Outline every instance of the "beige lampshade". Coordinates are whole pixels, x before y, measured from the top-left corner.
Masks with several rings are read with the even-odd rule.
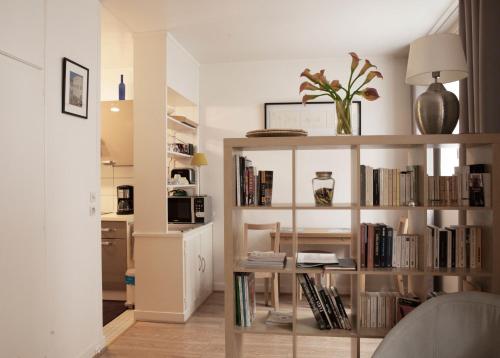
[[[411,43],[410,47],[406,77],[406,83],[414,85],[427,85],[433,83],[432,72],[436,71],[440,72],[439,82],[446,83],[456,81],[467,77],[468,73],[465,56],[459,35],[451,34],[435,34],[419,38]]]
[[[196,166],[201,166],[208,165],[208,162],[206,157],[204,153],[199,152],[194,154],[191,161],[191,165]]]

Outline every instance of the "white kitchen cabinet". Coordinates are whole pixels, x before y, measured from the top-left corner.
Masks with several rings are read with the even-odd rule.
[[[168,234],[151,236],[134,231],[135,243],[134,250],[136,283],[135,290],[135,320],[142,321],[173,322],[183,323],[188,319],[213,291],[212,229],[214,224],[210,223],[190,229],[187,225],[169,225]]]
[[[212,285],[213,281],[212,254],[212,225],[208,224],[203,227],[185,235],[184,240],[184,247],[185,265],[184,269],[185,275],[185,310],[189,312],[194,312],[199,305],[203,303],[208,296],[212,293],[213,289]]]

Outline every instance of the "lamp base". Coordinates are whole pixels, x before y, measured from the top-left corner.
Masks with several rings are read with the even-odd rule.
[[[417,99],[415,105],[415,119],[417,126],[422,134],[451,134],[457,125],[459,114],[459,102],[457,98],[453,93],[446,90],[442,83],[436,82],[430,85],[426,92],[422,93]]]

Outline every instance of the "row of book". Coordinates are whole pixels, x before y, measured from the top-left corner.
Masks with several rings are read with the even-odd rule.
[[[235,273],[235,323],[237,326],[244,327],[250,327],[256,316],[255,282],[255,273]]]
[[[366,328],[378,328],[389,329],[393,327],[400,319],[408,314],[421,303],[419,298],[412,295],[406,296],[402,296],[397,292],[364,292],[360,294],[360,313],[361,327]]]
[[[491,204],[491,175],[488,171],[488,166],[484,164],[470,165],[455,167],[455,174],[451,176],[428,176],[428,200],[431,205],[455,205],[479,207],[489,207]]]
[[[429,224],[426,229],[426,233],[425,237],[427,250],[425,261],[426,268],[431,268],[435,269],[444,268],[460,268],[481,269],[482,265],[482,231],[480,226],[461,225],[441,228]]]
[[[388,268],[392,267],[399,268],[417,269],[419,266],[418,256],[419,248],[419,239],[418,235],[394,235],[394,229],[384,224],[361,223],[360,228],[360,241],[361,267],[370,269],[377,268]]]
[[[261,206],[270,206],[272,202],[273,174],[273,171],[258,171],[251,160],[243,156],[235,155],[235,159],[236,201],[236,206],[252,206],[256,205]]]
[[[317,323],[319,329],[323,330],[328,329],[340,329],[351,330],[352,326],[346,311],[343,301],[335,287],[328,288],[314,282],[314,279],[307,274],[298,274],[298,280],[301,286],[305,296],[310,306]]]
[[[419,165],[408,166],[404,169],[375,168],[365,165],[360,165],[360,200],[362,206],[411,206],[418,205],[418,199],[419,195],[418,188],[418,179]]]

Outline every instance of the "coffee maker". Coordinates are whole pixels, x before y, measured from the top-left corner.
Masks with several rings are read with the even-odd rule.
[[[127,185],[117,186],[117,215],[128,215],[134,213],[134,190],[133,186]]]

